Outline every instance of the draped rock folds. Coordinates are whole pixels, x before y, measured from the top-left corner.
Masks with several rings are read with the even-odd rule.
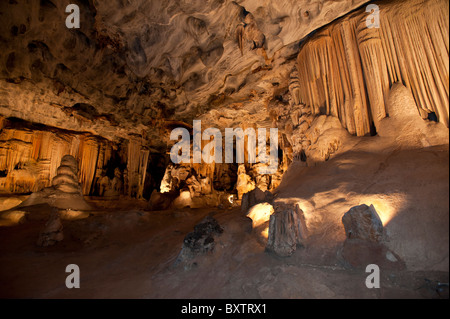
[[[417,105],[417,113],[425,118],[433,111],[440,122],[448,126],[449,110],[449,66],[448,62],[449,46],[449,38],[448,1],[436,0],[415,0],[406,2],[379,1],[374,3],[380,7],[380,28],[367,28],[366,21],[368,15],[363,8],[342,18],[323,28],[308,39],[300,50],[295,71],[301,85],[297,86],[300,102],[309,105],[314,114],[328,114],[338,117],[345,128],[352,134],[363,136],[369,134],[372,126],[377,126],[380,120],[387,116],[386,101],[389,89],[396,82],[402,82],[412,93]]]

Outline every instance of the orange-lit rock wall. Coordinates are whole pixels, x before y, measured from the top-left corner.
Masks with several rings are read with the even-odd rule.
[[[78,134],[54,130],[17,128],[9,125],[7,120],[2,120],[2,126],[0,132],[0,192],[13,193],[24,193],[37,191],[51,185],[51,180],[56,176],[56,172],[63,156],[68,154],[73,156],[78,160],[79,170],[79,180],[84,195],[90,195],[95,177],[100,173],[96,169],[105,167],[111,155],[113,144],[103,139],[87,134]]]

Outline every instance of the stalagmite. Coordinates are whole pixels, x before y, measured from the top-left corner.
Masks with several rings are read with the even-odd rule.
[[[243,164],[239,166],[238,173],[238,177],[236,187],[238,194],[238,199],[242,199],[242,196],[246,193],[251,191],[255,188],[255,184],[254,182],[249,175],[246,174],[246,170],[244,165]]]
[[[17,207],[25,207],[42,204],[46,203],[55,208],[62,209],[80,210],[80,211],[93,209],[93,207],[84,200],[81,185],[77,182],[78,164],[75,158],[69,155],[65,155],[61,160],[60,166],[58,167],[56,176],[52,181],[52,186],[31,194],[29,198]]]
[[[267,250],[276,253],[277,255],[285,257],[290,256],[294,253],[298,246],[304,245],[307,237],[307,232],[306,223],[303,211],[296,205],[293,207],[287,204],[277,203],[274,206],[274,213],[270,216],[267,247],[266,245]]]
[[[145,181],[149,157],[149,151],[141,147],[141,141],[135,138],[131,138],[128,144],[127,177],[127,195],[133,197],[142,198],[143,194],[143,190]]]
[[[30,130],[23,128],[16,128],[17,124],[5,120],[3,128],[0,133],[0,171],[6,171],[6,177],[0,177],[0,190],[13,193],[20,192],[36,192],[51,185],[51,181],[56,177],[58,168],[64,155],[69,154],[80,160],[80,174],[76,178],[77,182],[81,182],[83,194],[88,196],[91,192],[93,183],[97,174],[100,174],[110,157],[111,145],[99,138],[84,134],[78,135],[66,132],[56,132],[56,130]]]

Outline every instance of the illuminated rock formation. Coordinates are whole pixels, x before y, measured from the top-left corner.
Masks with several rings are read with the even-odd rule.
[[[267,202],[267,203],[271,203],[273,199],[273,194],[269,191],[263,191],[257,187],[256,188],[244,194],[243,195],[241,203],[241,211],[245,213],[246,212],[252,207],[257,204]]]
[[[238,171],[238,177],[236,187],[238,194],[238,199],[242,199],[244,194],[249,192],[253,190],[255,188],[255,184],[254,182],[249,175],[246,174],[246,170],[244,165],[240,165]]]
[[[386,236],[381,220],[373,205],[369,206],[364,204],[351,208],[342,218],[342,222],[344,226],[346,234],[346,239],[342,251],[342,256],[351,266],[359,268],[365,268],[369,263],[374,264],[385,269],[404,269],[405,265],[398,255],[391,251],[385,246]]]
[[[342,217],[342,221],[344,225],[346,233],[347,238],[352,239],[360,239],[375,242],[380,242],[382,239],[384,234],[383,225],[380,218],[372,204],[370,207],[366,205],[360,205],[351,209]]]
[[[4,172],[6,176],[0,178],[0,190],[15,193],[35,192],[51,185],[51,181],[55,178],[62,158],[66,154],[71,154],[80,160],[80,175],[75,178],[82,184],[82,193],[89,196],[98,166],[102,168],[107,164],[112,153],[113,145],[101,138],[92,136],[88,134],[75,134],[71,132],[48,129],[44,130],[26,122],[18,122],[5,120],[0,135],[0,171]]]
[[[275,212],[270,217],[268,235],[267,250],[275,253],[280,256],[285,257],[290,256],[294,253],[298,246],[304,245],[307,237],[307,229],[304,214],[297,204],[294,206],[277,202],[274,206]]]
[[[19,205],[19,207],[26,207],[46,203],[53,207],[60,209],[82,210],[92,210],[92,206],[87,203],[83,198],[81,185],[77,182],[78,164],[75,158],[69,155],[65,155],[61,160],[61,163],[57,170],[57,174],[52,181],[52,186],[44,189],[38,192],[33,193],[28,199]]]
[[[64,193],[75,194],[81,194],[81,187],[77,180],[78,168],[78,164],[75,158],[66,155],[61,159],[61,163],[57,170],[57,174],[52,181],[52,185],[55,189],[60,191]]]
[[[417,114],[426,119],[430,112],[435,113],[439,121],[448,127],[449,108],[448,65],[448,1],[431,0],[429,1],[410,1],[406,4],[382,2],[377,4],[383,8],[379,28],[368,28],[366,24],[367,14],[361,9],[344,17],[323,28],[309,38],[302,47],[298,56],[295,74],[299,80],[299,101],[311,107],[312,114],[328,114],[339,118],[343,126],[352,134],[362,136],[370,134],[379,124],[380,120],[389,115],[386,109],[386,105],[389,89],[395,82],[402,82],[411,91],[417,106]]]
[[[252,220],[252,227],[253,231],[256,235],[260,242],[265,246],[267,245],[268,237],[269,222],[271,217],[274,212],[273,206],[266,202],[252,206],[248,211],[246,216]]]

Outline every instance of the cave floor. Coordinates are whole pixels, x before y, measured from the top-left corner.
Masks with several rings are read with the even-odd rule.
[[[89,199],[99,208],[87,218],[75,220],[64,220],[64,240],[52,247],[36,247],[37,237],[48,217],[45,207],[37,207],[35,213],[30,212],[25,223],[8,227],[0,227],[0,298],[253,298],[448,298],[448,286],[437,284],[448,283],[448,145],[419,150],[393,150],[375,155],[362,150],[359,154],[344,153],[319,166],[307,168],[299,168],[287,174],[276,193],[276,200],[297,200],[309,219],[310,238],[305,247],[299,247],[292,257],[282,258],[266,252],[260,238],[251,230],[251,221],[238,209],[184,209],[164,211],[148,211],[144,201],[104,201]],[[389,216],[379,213],[390,236],[389,247],[403,258],[406,264],[406,270],[381,269],[381,289],[368,289],[365,284],[368,275],[363,268],[353,268],[343,261],[340,252],[345,236],[340,219],[345,212],[354,205],[369,200],[378,203],[377,210],[388,210],[388,204],[382,205],[382,200],[392,205]],[[211,214],[225,230],[217,239],[214,252],[199,257],[194,264],[173,266],[185,236],[206,216]],[[80,289],[67,289],[64,282],[69,274],[64,271],[69,264],[77,264],[80,268]]]

